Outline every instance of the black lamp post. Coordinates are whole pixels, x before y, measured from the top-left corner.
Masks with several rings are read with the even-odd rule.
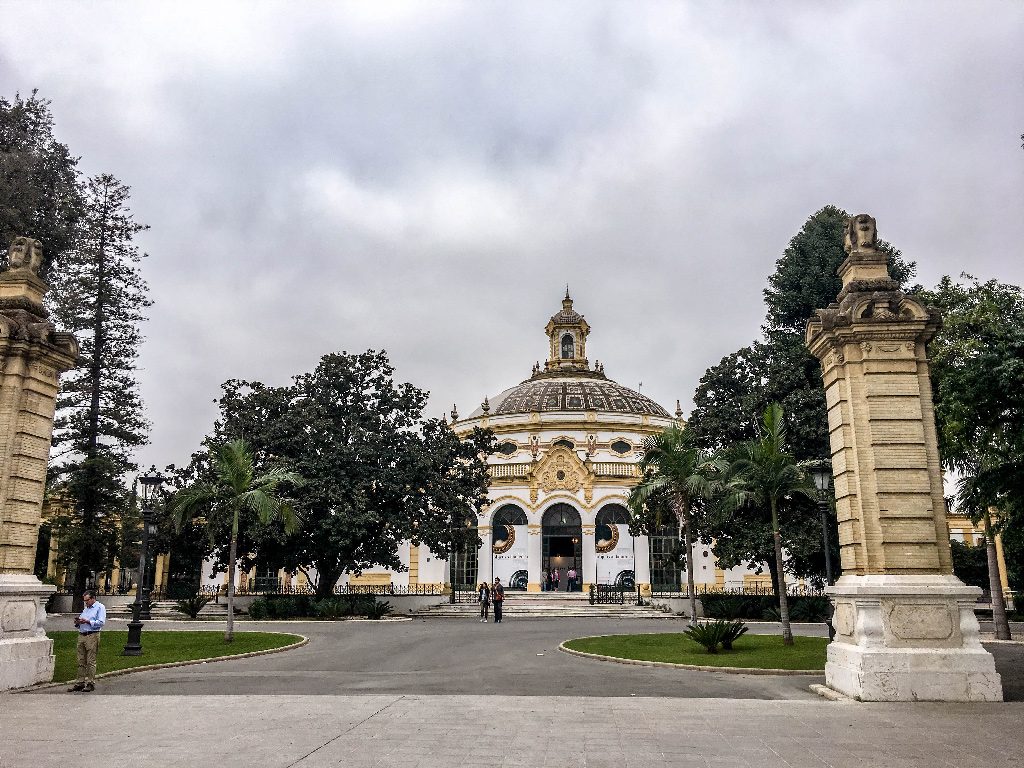
[[[816,468],[812,470],[811,474],[818,493],[818,504],[820,512],[824,546],[825,559],[826,583],[830,585],[833,583],[833,574],[828,522],[829,504],[829,494],[832,478],[831,465],[823,463]]]
[[[829,508],[829,495],[832,479],[831,463],[823,462],[810,472],[818,493],[818,503],[821,519],[825,558],[826,583],[830,585],[833,583],[833,577],[828,518]],[[831,614],[825,620],[830,641],[836,636]]]
[[[138,481],[142,487],[142,504],[143,523],[136,594],[136,598],[132,606],[132,620],[128,625],[128,638],[121,655],[130,656],[138,656],[142,654],[141,634],[143,625],[142,619],[150,620],[150,590],[147,579],[147,570],[149,537],[156,533],[156,525],[153,519],[153,503],[165,479],[156,469],[154,464],[147,473],[139,477]]]

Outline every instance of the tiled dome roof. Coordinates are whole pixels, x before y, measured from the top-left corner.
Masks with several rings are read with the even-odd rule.
[[[603,377],[541,375],[523,382],[490,399],[490,414],[494,416],[547,411],[598,411],[672,418],[667,411],[648,397]],[[483,415],[479,409],[472,416]]]

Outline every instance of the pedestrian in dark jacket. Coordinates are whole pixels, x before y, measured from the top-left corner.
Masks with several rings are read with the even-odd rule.
[[[486,623],[488,619],[488,612],[491,599],[491,593],[489,585],[485,582],[482,582],[479,587],[478,592],[478,598],[481,606],[480,610],[481,622]]]
[[[504,596],[504,590],[499,578],[495,578],[491,592],[491,598],[494,605],[494,623],[501,623],[502,619],[502,611]]]

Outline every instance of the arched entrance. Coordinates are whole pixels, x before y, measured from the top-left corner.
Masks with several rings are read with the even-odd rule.
[[[623,589],[631,591],[635,588],[635,563],[636,559],[635,540],[629,531],[630,513],[621,503],[610,503],[603,506],[598,512],[595,519],[595,547],[597,555],[597,584],[612,584]]]
[[[582,568],[582,530],[580,513],[572,506],[564,503],[558,503],[546,510],[542,519],[542,581],[546,573],[557,569],[560,579],[558,587],[559,591],[567,591],[569,586],[568,571],[573,568],[579,573]]]

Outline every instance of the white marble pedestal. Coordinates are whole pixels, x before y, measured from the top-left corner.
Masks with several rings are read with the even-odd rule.
[[[45,634],[44,625],[46,617],[45,606],[47,598],[55,591],[55,587],[43,584],[33,575],[0,573],[0,691],[51,680],[54,669],[54,659],[52,642]]]
[[[973,610],[980,588],[966,586],[953,575],[898,576],[894,575],[845,576],[828,589],[835,607],[835,640],[827,647],[826,684],[833,689],[860,701],[1002,701],[1001,681],[991,655],[980,645],[979,626]]]

